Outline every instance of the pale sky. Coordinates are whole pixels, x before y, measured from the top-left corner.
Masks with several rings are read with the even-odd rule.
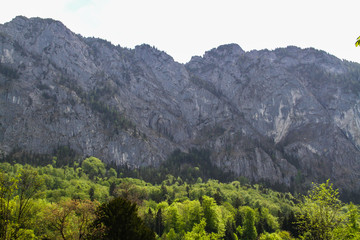
[[[360,33],[360,0],[228,0],[98,0],[0,0],[0,23],[8,22],[16,16],[51,18],[63,22],[69,29],[86,37],[98,37],[109,41],[116,45],[131,48],[144,43],[148,44],[166,52],[179,62],[184,63],[189,61],[191,57],[196,55],[201,56],[207,51],[222,44],[235,43],[239,44],[245,51],[265,49],[272,49],[294,45],[302,48],[311,47],[323,50],[340,58],[360,63],[360,47],[356,48],[354,44]]]

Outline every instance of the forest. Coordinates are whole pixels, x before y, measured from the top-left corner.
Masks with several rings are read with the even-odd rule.
[[[200,169],[202,165],[191,165],[183,159],[187,165],[177,175],[175,170],[180,159],[192,156],[195,163],[202,160],[196,156],[206,155],[206,152],[192,150],[188,156],[181,153],[173,154],[171,160],[159,170],[158,174],[152,182],[141,179],[141,171],[121,170],[105,164],[94,156],[64,164],[59,164],[59,159],[55,156],[47,165],[28,164],[6,161],[0,162],[0,239],[155,239],[184,240],[191,239],[261,239],[360,239],[359,214],[357,205],[340,201],[339,191],[333,187],[330,180],[323,183],[314,183],[307,194],[294,196],[289,193],[277,192],[258,184],[251,185],[242,179],[230,181],[216,171],[211,175]],[[150,179],[150,174],[156,174],[153,169],[147,175],[145,170],[143,175]],[[221,181],[207,176],[218,175]],[[200,172],[202,177],[193,173]],[[131,171],[134,176],[129,177]],[[164,175],[166,169],[168,174]]]

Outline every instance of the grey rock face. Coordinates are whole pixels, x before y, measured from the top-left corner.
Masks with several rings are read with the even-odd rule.
[[[38,153],[49,153],[58,146],[69,145],[80,154],[96,156],[107,162],[136,167],[143,165],[159,165],[176,147],[184,151],[192,147],[212,149],[212,162],[223,169],[246,177],[255,182],[265,182],[290,188],[300,183],[305,184],[330,178],[344,191],[359,193],[360,147],[360,119],[359,115],[360,71],[359,64],[342,61],[322,51],[292,47],[282,49],[245,52],[236,44],[225,45],[209,51],[202,57],[194,57],[186,65],[175,62],[171,56],[148,45],[138,46],[134,49],[120,48],[100,39],[84,38],[71,32],[62,23],[48,19],[18,17],[0,27],[0,151],[7,153],[15,147]]]

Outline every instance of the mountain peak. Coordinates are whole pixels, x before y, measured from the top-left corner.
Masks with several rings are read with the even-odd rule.
[[[28,18],[24,16],[17,16],[14,18],[9,22],[4,25],[8,27],[26,28],[30,26],[34,26],[32,27],[39,26],[45,26],[54,24],[59,25],[65,28],[67,28],[63,24],[62,22],[49,18],[44,19],[42,18],[36,17]]]
[[[216,48],[214,48],[209,51],[205,52],[204,57],[204,58],[221,57],[219,58],[233,56],[238,56],[246,52],[237,44],[231,43],[233,44],[229,44],[221,45]]]
[[[174,60],[172,57],[165,52],[160,50],[153,46],[151,46],[147,44],[140,44],[142,45],[137,45],[135,48],[135,54],[146,61],[151,62],[155,60],[154,58],[155,58],[162,61],[173,62]]]

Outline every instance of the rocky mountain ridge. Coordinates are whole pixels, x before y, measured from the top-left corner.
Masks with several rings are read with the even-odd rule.
[[[167,54],[147,45],[143,45],[130,49],[115,46],[104,40],[93,38],[85,38],[70,31],[60,22],[49,19],[17,17],[10,22],[0,26],[0,149],[5,155],[15,148],[38,153],[49,153],[58,146],[67,145],[80,154],[97,156],[105,161],[134,167],[160,164],[174,149],[205,148],[210,149],[212,162],[226,171],[230,171],[256,182],[266,182],[272,185],[281,185],[289,188],[313,181],[323,181],[329,178],[346,193],[360,194],[358,183],[360,179],[360,119],[359,115],[360,65],[338,59],[324,52],[313,49],[301,49],[293,46],[272,51],[265,50],[245,52],[236,44],[224,45],[206,52],[202,57],[194,57],[186,64],[177,63]]]

